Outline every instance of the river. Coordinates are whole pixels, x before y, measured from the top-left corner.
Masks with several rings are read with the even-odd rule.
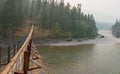
[[[99,39],[91,40],[80,42],[74,42],[76,41],[70,42],[66,42],[54,44],[51,44],[51,46],[42,46],[38,47],[38,50],[41,56],[43,63],[43,67],[44,71],[43,74],[119,74],[120,72],[120,39],[113,37],[110,30],[100,30],[99,33],[104,35],[106,37],[102,39]]]

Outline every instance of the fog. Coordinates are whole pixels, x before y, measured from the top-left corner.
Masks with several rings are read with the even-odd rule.
[[[77,3],[81,3],[82,4],[82,8],[85,13],[92,13],[94,16],[97,22],[105,22],[114,23],[116,19],[119,19],[120,17],[120,13],[119,15],[120,11],[118,8],[119,6],[120,8],[120,3],[119,5],[120,1],[120,0],[63,0],[66,2],[64,3],[71,2],[69,3],[73,6],[79,4]]]

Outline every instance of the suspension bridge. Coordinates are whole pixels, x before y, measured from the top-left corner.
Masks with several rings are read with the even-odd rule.
[[[40,74],[39,71],[41,69],[41,65],[39,64],[40,58],[40,56],[36,49],[35,45],[34,47],[32,36],[33,37],[34,26],[32,26],[30,30],[28,35],[21,46],[20,47],[20,48],[16,50],[18,50],[17,53],[14,53],[14,55],[10,60],[11,53],[10,55],[10,50],[8,50],[8,62],[6,63],[1,64],[3,63],[0,63],[0,66],[5,65],[5,66],[1,72],[0,74]],[[1,57],[0,60],[1,62]],[[14,52],[16,51],[12,51]]]

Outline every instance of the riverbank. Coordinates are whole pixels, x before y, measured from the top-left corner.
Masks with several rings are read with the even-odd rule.
[[[76,45],[87,44],[91,44],[96,43],[97,40],[100,40],[100,42],[102,38],[98,37],[94,38],[75,38],[69,39],[71,38],[61,39],[50,39],[46,40],[40,39],[35,39],[34,42],[36,46],[40,46],[44,45],[51,46],[67,46]],[[103,39],[104,39],[104,38],[103,37]]]
[[[75,45],[90,44],[106,44],[115,43],[119,43],[120,41],[119,42],[120,39],[118,39],[113,36],[111,31],[109,30],[100,30],[99,33],[100,35],[98,37],[94,38],[71,38],[57,39],[33,39],[34,44],[37,46],[45,45],[50,46],[70,46]],[[9,43],[13,44],[15,40],[16,41],[17,41],[19,40],[12,39],[7,39],[9,40],[3,39],[1,40],[0,41],[0,46],[4,46],[7,45],[8,47],[8,43]],[[23,42],[25,38],[24,38],[22,42]],[[21,40],[19,38],[20,42]]]
[[[45,45],[52,46],[63,46],[64,44],[67,45],[76,45],[76,43],[79,44],[77,43],[81,43],[85,42],[86,44],[86,41],[96,40],[97,39],[101,39],[98,37],[94,38],[70,38],[56,39],[38,39],[40,38],[36,39],[33,39],[34,44],[37,46]],[[21,43],[23,42],[25,38],[23,39],[2,39],[1,37],[0,42],[0,47],[8,47],[9,44],[13,46],[15,43],[17,46],[18,42]]]
[[[65,39],[57,40],[59,39],[55,40],[56,39],[50,40],[44,40],[46,41],[42,40],[44,41],[40,40],[41,41],[37,40],[37,43],[35,43],[36,45],[37,46],[45,45],[50,46],[70,46],[77,45],[90,44],[107,44],[120,43],[120,39],[116,38],[113,36],[111,31],[109,30],[100,30],[99,33],[101,35],[95,38],[91,38],[77,39]]]

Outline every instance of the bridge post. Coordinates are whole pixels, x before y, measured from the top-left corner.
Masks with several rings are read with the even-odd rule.
[[[10,43],[8,46],[8,57],[7,61],[9,64],[10,60]]]
[[[19,51],[19,47],[20,43],[18,39],[17,44],[17,51]]]
[[[23,65],[24,69],[23,67],[24,74],[27,74],[28,69],[29,71],[29,64],[31,51],[32,41],[31,39],[27,47],[27,51],[24,52],[24,67]]]
[[[13,48],[14,46],[13,50],[14,48],[13,55],[14,58],[16,51],[16,43],[14,42]]]
[[[1,63],[1,46],[0,48],[0,65]]]
[[[28,68],[28,63],[29,59],[28,55],[28,51],[25,51],[24,54],[24,61],[23,68],[24,74],[27,74]]]
[[[29,70],[29,65],[30,59],[31,49],[32,43],[32,39],[31,39],[27,48],[29,60],[28,58],[29,62],[28,60],[28,68]]]

